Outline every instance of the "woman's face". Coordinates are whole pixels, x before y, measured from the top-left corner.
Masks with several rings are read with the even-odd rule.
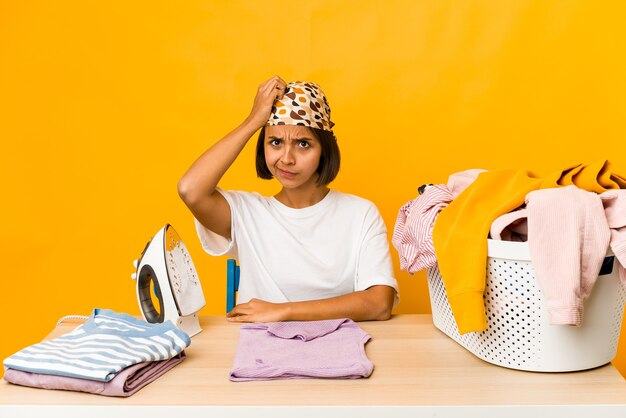
[[[284,188],[298,188],[311,185],[316,186],[316,181],[319,176],[316,172],[319,164],[321,153],[321,144],[309,128],[303,126],[289,125],[276,125],[272,126],[266,126],[265,131],[264,150],[266,163],[271,174],[281,183]]]

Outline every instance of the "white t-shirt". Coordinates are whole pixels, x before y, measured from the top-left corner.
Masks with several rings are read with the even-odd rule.
[[[376,285],[388,285],[398,291],[398,286],[393,274],[386,227],[378,210],[372,202],[356,196],[331,190],[322,200],[313,206],[297,209],[286,206],[273,197],[264,197],[259,194],[240,191],[224,191],[218,188],[231,207],[231,241],[207,229],[195,218],[195,224],[203,249],[211,255],[228,255],[238,260],[240,266],[240,281],[237,302],[243,303],[255,298],[277,303],[284,302],[322,299],[346,294]]]

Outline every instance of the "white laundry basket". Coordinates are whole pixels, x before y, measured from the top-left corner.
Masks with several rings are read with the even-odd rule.
[[[539,285],[536,281],[527,243],[488,240],[488,258],[484,301],[488,325],[487,330],[460,335],[448,301],[445,289],[438,266],[428,269],[427,274],[433,320],[435,326],[476,356],[490,363],[509,368],[528,371],[561,372],[590,369],[610,362],[616,354],[626,298],[626,292],[619,280],[615,257],[608,257],[589,298],[585,301],[582,326],[549,325],[547,312]]]

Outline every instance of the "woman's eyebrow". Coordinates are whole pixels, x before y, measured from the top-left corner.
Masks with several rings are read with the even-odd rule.
[[[313,141],[313,138],[309,137],[301,137],[297,138],[293,138],[289,141]],[[268,139],[271,140],[277,139],[278,140],[283,140],[283,138],[281,137],[276,136],[272,135],[273,136],[268,136]]]

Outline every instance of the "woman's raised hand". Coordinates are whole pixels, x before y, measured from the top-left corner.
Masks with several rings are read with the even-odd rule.
[[[247,119],[250,122],[258,129],[262,128],[269,119],[272,107],[276,99],[281,99],[284,94],[287,83],[278,76],[275,76],[260,85],[257,92],[251,112]]]

